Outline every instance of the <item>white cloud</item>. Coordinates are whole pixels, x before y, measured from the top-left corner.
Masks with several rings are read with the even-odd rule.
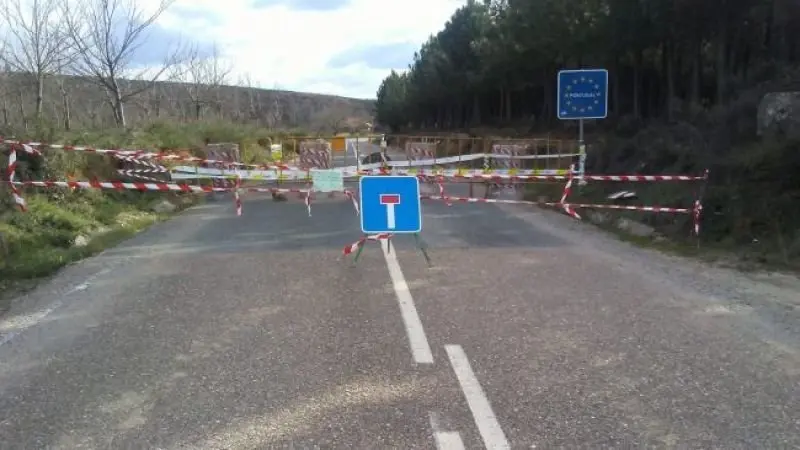
[[[337,55],[359,47],[383,46],[388,44],[409,42],[416,49],[432,34],[440,30],[456,9],[464,4],[465,0],[354,0],[340,9],[323,11],[295,10],[282,6],[254,7],[254,0],[178,0],[157,22],[168,31],[181,34],[188,39],[203,41],[216,41],[233,66],[236,76],[248,75],[264,87],[279,85],[285,89],[373,99],[379,84],[391,68],[401,70],[406,67],[374,68],[369,66],[369,61],[357,60],[355,51],[352,64],[328,67],[327,62]],[[146,0],[151,6],[158,0]],[[406,56],[409,63],[414,51]]]

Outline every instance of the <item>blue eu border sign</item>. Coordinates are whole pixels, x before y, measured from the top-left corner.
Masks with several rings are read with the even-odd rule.
[[[422,228],[422,219],[419,180],[413,176],[364,176],[360,178],[359,185],[361,209],[361,228],[363,233],[368,234],[382,233],[411,234],[419,233]]]
[[[557,81],[558,85],[557,113],[560,120],[606,119],[608,111],[608,71],[604,69],[584,69],[582,70],[563,70],[558,73]]]

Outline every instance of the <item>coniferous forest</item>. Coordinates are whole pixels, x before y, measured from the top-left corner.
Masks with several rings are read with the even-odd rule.
[[[516,130],[519,135],[574,132],[575,123],[561,122],[556,117],[556,74],[560,69],[604,68],[609,70],[609,118],[587,124],[589,151],[588,170],[594,173],[700,173],[707,168],[711,174],[705,198],[703,242],[737,249],[741,255],[760,262],[794,263],[800,255],[800,96],[800,72],[800,1],[788,0],[475,0],[456,11],[448,22],[419,49],[407,71],[390,73],[377,91],[377,121],[397,132],[432,131]],[[679,236],[685,234],[687,220],[638,215],[639,219]],[[646,202],[678,202],[676,190],[637,186]],[[785,92],[789,107],[762,102],[767,94]],[[771,119],[777,106],[784,118],[776,125]]]

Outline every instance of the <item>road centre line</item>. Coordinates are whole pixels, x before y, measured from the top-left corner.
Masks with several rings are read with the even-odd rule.
[[[440,426],[437,414],[433,412],[429,412],[429,419],[431,427],[436,444],[438,450],[464,450],[465,448],[459,433],[452,431],[443,431]]]
[[[485,446],[490,450],[510,449],[510,445],[492,409],[489,401],[470,365],[468,358],[462,347],[457,345],[446,345],[445,349],[465,397]]]
[[[391,250],[381,242],[380,246],[383,252],[385,258],[392,283],[399,305],[402,317],[406,330],[414,361],[418,364],[433,364],[433,358],[432,352],[408,286],[403,274],[396,256],[396,248]]]

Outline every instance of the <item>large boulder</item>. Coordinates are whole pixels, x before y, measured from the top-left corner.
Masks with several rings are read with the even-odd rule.
[[[800,92],[773,92],[765,95],[759,104],[757,122],[757,132],[759,136],[772,137],[776,137],[780,136],[795,139],[800,138]]]
[[[624,218],[620,218],[617,222],[617,228],[622,231],[628,234],[638,237],[642,237],[646,238],[651,237],[655,234],[655,229],[647,225],[631,220]]]

